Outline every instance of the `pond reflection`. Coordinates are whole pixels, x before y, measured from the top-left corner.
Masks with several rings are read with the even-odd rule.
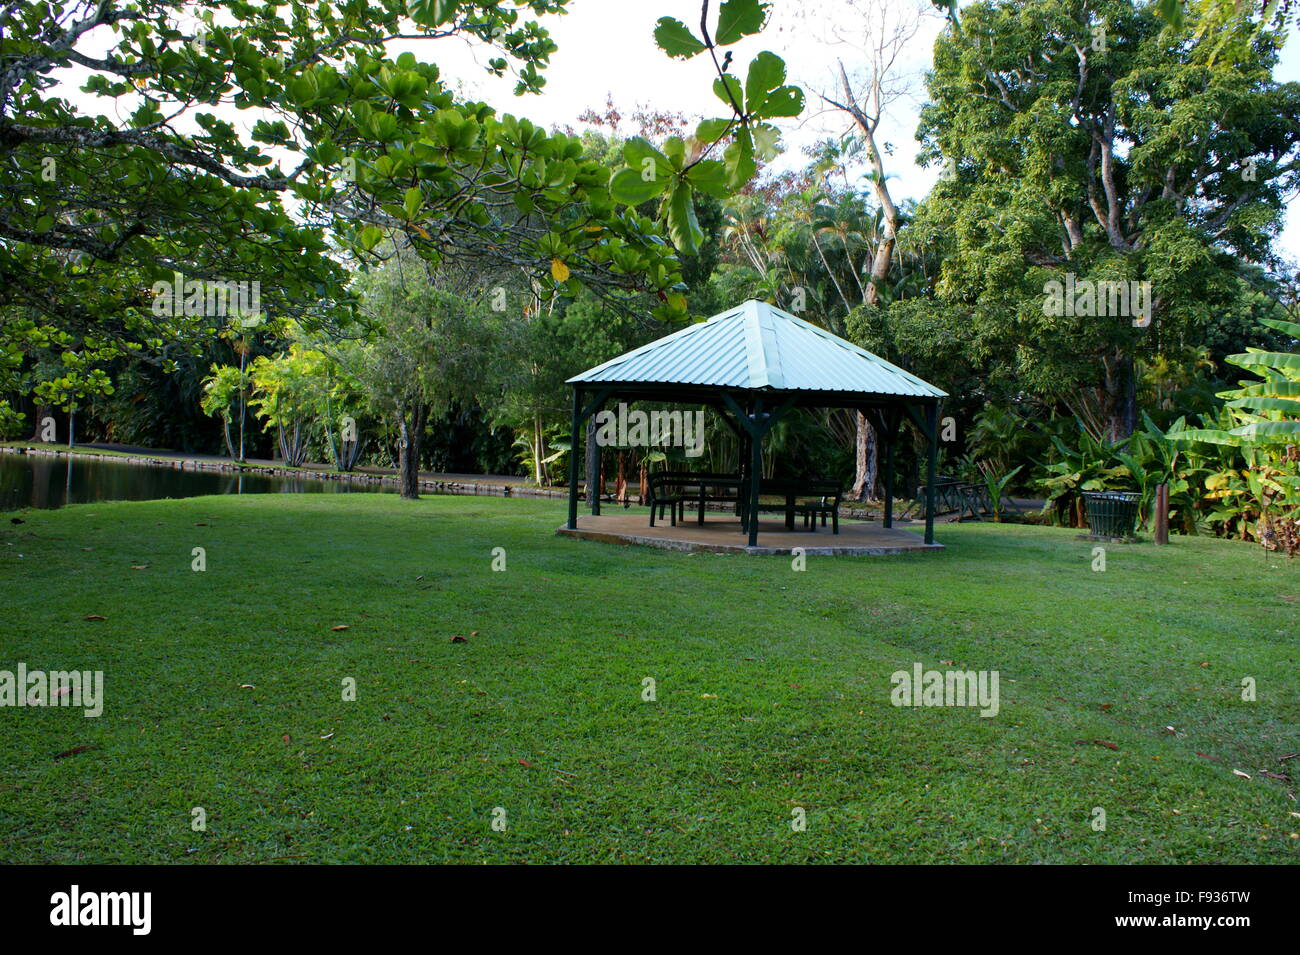
[[[147,500],[221,494],[266,493],[327,493],[374,492],[384,490],[379,483],[356,483],[289,476],[183,470],[168,467],[67,456],[0,453],[0,509],[37,508],[56,508],[65,504],[118,500]]]

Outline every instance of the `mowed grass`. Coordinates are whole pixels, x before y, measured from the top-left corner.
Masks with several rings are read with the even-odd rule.
[[[683,554],[557,538],[564,508],[554,501],[355,495],[217,497],[26,511],[0,529],[0,668],[104,670],[106,704],[98,720],[66,708],[0,708],[0,862],[915,862],[1280,863],[1300,860],[1295,784],[1260,774],[1300,771],[1297,696],[1299,564],[1248,545],[1207,539],[1108,547],[1105,572],[1092,571],[1092,546],[1067,529],[985,525],[940,526],[945,552],[886,558],[809,558],[802,573],[786,558]],[[968,708],[899,708],[890,704],[891,674],[914,665],[1000,672],[1001,713],[989,719]],[[206,572],[192,571],[192,548],[206,548]],[[1258,701],[1242,701],[1242,678],[1256,680]],[[192,831],[193,808],[206,810],[207,831]],[[656,701],[642,701],[645,677],[656,681]],[[506,570],[491,570],[496,547],[505,548]],[[344,680],[356,680],[356,702],[343,701]],[[1106,811],[1104,832],[1093,829],[1094,807]],[[806,831],[790,826],[797,808],[806,811]]]

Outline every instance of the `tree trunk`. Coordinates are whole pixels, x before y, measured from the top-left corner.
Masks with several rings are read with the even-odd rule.
[[[617,473],[615,485],[615,497],[617,502],[627,507],[627,489],[625,452],[620,451],[618,454],[617,467]]]
[[[52,406],[40,404],[37,404],[35,408],[33,434],[29,440],[33,442],[38,442],[42,441],[42,433],[44,429],[44,422],[46,418],[53,418],[54,410]]]
[[[597,428],[594,414],[588,417],[586,424],[585,469],[585,484],[587,500],[594,510],[599,490],[599,474],[601,450],[596,440]]]
[[[246,352],[241,352],[240,359],[240,398],[239,407],[240,411],[239,434],[239,462],[245,462],[245,431],[246,409],[246,394],[244,376],[245,372]]]
[[[855,477],[851,495],[854,500],[861,501],[874,500],[878,468],[878,444],[875,430],[861,412],[856,412],[856,458]]]
[[[230,429],[230,421],[228,417],[223,416],[223,428],[225,444],[230,457],[233,460],[235,456]]]
[[[1117,354],[1104,362],[1105,376],[1107,427],[1107,438],[1112,442],[1122,441],[1131,436],[1137,427],[1136,376],[1134,359],[1129,355]]]
[[[544,466],[542,460],[545,455],[540,415],[535,415],[533,426],[534,472],[535,483],[539,486],[543,486],[545,482]]]
[[[419,467],[421,440],[424,421],[424,408],[422,404],[417,404],[408,409],[407,413],[398,415],[400,496],[406,499],[414,500],[419,498]]]

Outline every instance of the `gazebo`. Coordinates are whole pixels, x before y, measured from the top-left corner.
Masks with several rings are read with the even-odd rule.
[[[663,402],[709,406],[731,421],[749,456],[749,484],[740,502],[747,510],[748,546],[757,547],[760,482],[762,441],[774,425],[790,410],[801,406],[860,410],[877,431],[883,447],[885,504],[882,526],[892,528],[895,485],[895,446],[903,418],[911,419],[928,441],[924,543],[932,546],[939,407],[946,393],[891,363],[769,303],[750,300],[606,362],[569,379],[573,394],[567,530],[578,528],[578,449],[584,423],[610,400]],[[593,514],[599,514],[599,494],[590,494]]]

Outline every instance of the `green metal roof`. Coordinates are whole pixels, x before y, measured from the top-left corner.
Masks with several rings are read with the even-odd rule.
[[[570,384],[677,384],[725,389],[759,389],[866,394],[932,399],[946,397],[943,391],[879,357],[768,303],[751,300],[613,359],[568,380]]]

